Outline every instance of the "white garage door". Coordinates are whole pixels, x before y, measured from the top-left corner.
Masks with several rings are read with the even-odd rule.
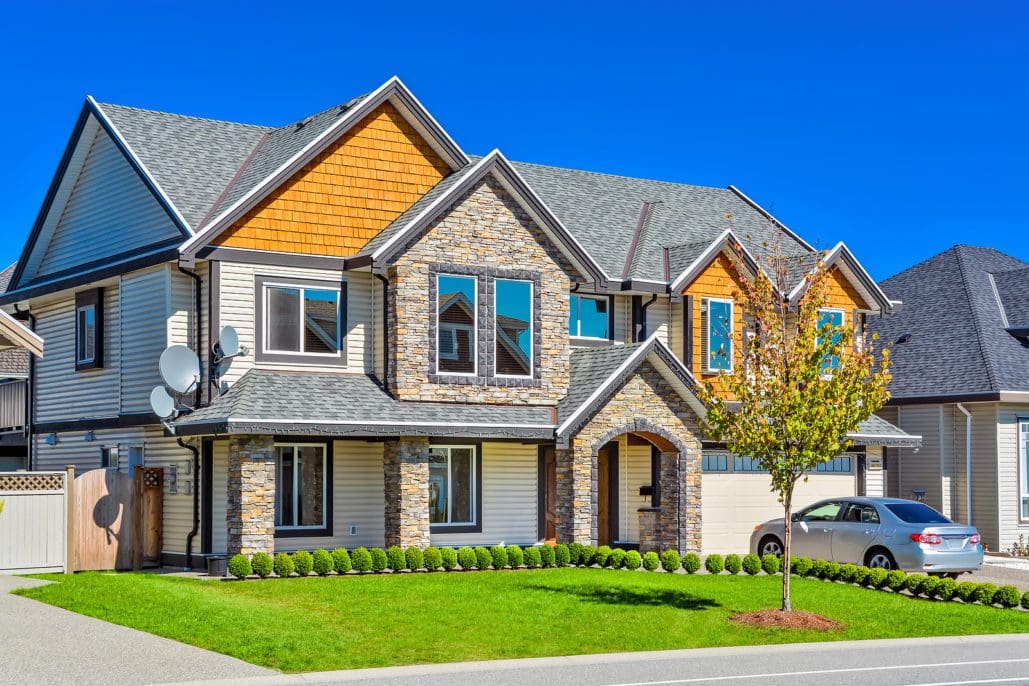
[[[707,470],[702,477],[702,547],[704,553],[743,554],[749,551],[750,536],[756,524],[783,516],[782,507],[774,494],[770,492],[770,476],[763,472],[734,471],[733,457],[729,456],[724,461],[712,460],[705,452],[706,462],[720,471]],[[856,494],[857,484],[855,473],[857,458],[841,458],[829,463],[830,467],[840,469],[848,466],[850,471],[820,472],[810,475],[808,481],[797,483],[794,499],[794,510],[799,509],[823,498],[852,496]],[[737,462],[736,467],[748,465]]]

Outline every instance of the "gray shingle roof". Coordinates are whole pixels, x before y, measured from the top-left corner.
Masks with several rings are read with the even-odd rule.
[[[897,315],[869,320],[869,329],[878,335],[883,343],[893,342],[910,333],[910,340],[893,346],[893,380],[889,389],[895,399],[923,396],[945,396],[1006,391],[1029,391],[1029,348],[1005,329],[1001,301],[1005,311],[1020,317],[1029,307],[1025,296],[1029,289],[1025,281],[1028,264],[990,248],[957,245],[886,280],[880,284],[889,297],[901,300],[905,304]],[[990,278],[1001,279],[996,293]]]
[[[996,288],[1010,327],[1024,328],[1029,326],[1029,267],[993,273]]]
[[[921,447],[921,437],[910,435],[877,415],[873,415],[860,423],[857,431],[848,435],[859,444],[870,445],[884,445],[892,447]]]
[[[0,272],[0,293],[6,292],[18,263],[16,262],[10,265]]]
[[[646,343],[637,343],[628,345],[613,345],[604,347],[573,349],[570,356],[570,376],[568,394],[558,403],[558,417],[559,423],[565,420],[587,401],[592,393],[598,388],[627,360]]]
[[[23,349],[9,349],[0,351],[0,379],[12,376],[19,377],[28,376],[30,353]],[[0,294],[4,293],[7,289],[17,265],[16,261],[0,272]]]
[[[179,433],[210,433],[215,426],[219,431],[245,433],[264,430],[287,434],[376,435],[417,435],[513,438],[545,438],[553,435],[552,410],[547,407],[516,405],[486,405],[426,403],[399,401],[389,395],[368,376],[327,373],[293,373],[251,369],[223,395],[210,405],[178,419],[175,423]]]

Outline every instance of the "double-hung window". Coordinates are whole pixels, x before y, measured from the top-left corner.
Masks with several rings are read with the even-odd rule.
[[[818,326],[820,331],[827,326],[831,327],[833,331],[832,336],[832,343],[837,343],[842,335],[844,319],[844,313],[843,309],[827,308],[819,310]],[[822,362],[822,366],[823,372],[828,373],[839,367],[839,355],[826,354]],[[820,336],[816,338],[816,347],[820,346],[824,339]]]
[[[1021,418],[1018,422],[1018,446],[1019,450],[1021,473],[1020,502],[1021,518],[1024,520],[1029,520],[1029,418]]]
[[[478,321],[477,310],[477,277],[440,274],[437,277],[437,370],[440,374],[463,375],[475,376],[477,370]]]
[[[445,531],[470,531],[479,529],[478,510],[479,484],[478,475],[477,451],[475,445],[449,446],[431,446],[429,453],[429,513],[431,526]]]
[[[103,367],[103,289],[93,289],[88,291],[77,293],[75,299],[75,364],[76,370],[96,369]]]
[[[505,279],[496,279],[494,283],[494,296],[495,372],[497,376],[531,377],[533,373],[533,312],[534,304],[533,283],[529,281]]]
[[[277,530],[302,532],[322,531],[328,528],[327,514],[328,508],[328,461],[326,444],[312,443],[277,443],[275,447],[276,467],[275,510],[275,525]]]
[[[573,337],[596,339],[609,339],[611,335],[610,324],[610,306],[609,299],[604,296],[577,294],[570,294],[569,335]]]
[[[303,280],[284,280],[258,276],[258,289],[262,307],[260,341],[258,360],[338,365],[345,364],[342,341],[345,316],[345,284]]]
[[[732,299],[706,298],[702,302],[701,316],[704,359],[704,372],[711,373],[726,372],[731,373],[733,369],[733,361],[734,305]]]

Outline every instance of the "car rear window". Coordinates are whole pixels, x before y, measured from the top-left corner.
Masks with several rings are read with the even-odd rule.
[[[911,502],[913,503],[888,503],[884,506],[900,519],[907,523],[942,524],[952,523],[947,518],[927,505]]]

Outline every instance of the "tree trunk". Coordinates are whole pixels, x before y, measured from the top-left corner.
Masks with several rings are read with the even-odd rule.
[[[791,520],[793,487],[791,486],[786,494],[784,502],[784,533],[783,562],[782,575],[783,579],[782,586],[782,611],[792,611],[790,582],[791,560],[792,524]]]

